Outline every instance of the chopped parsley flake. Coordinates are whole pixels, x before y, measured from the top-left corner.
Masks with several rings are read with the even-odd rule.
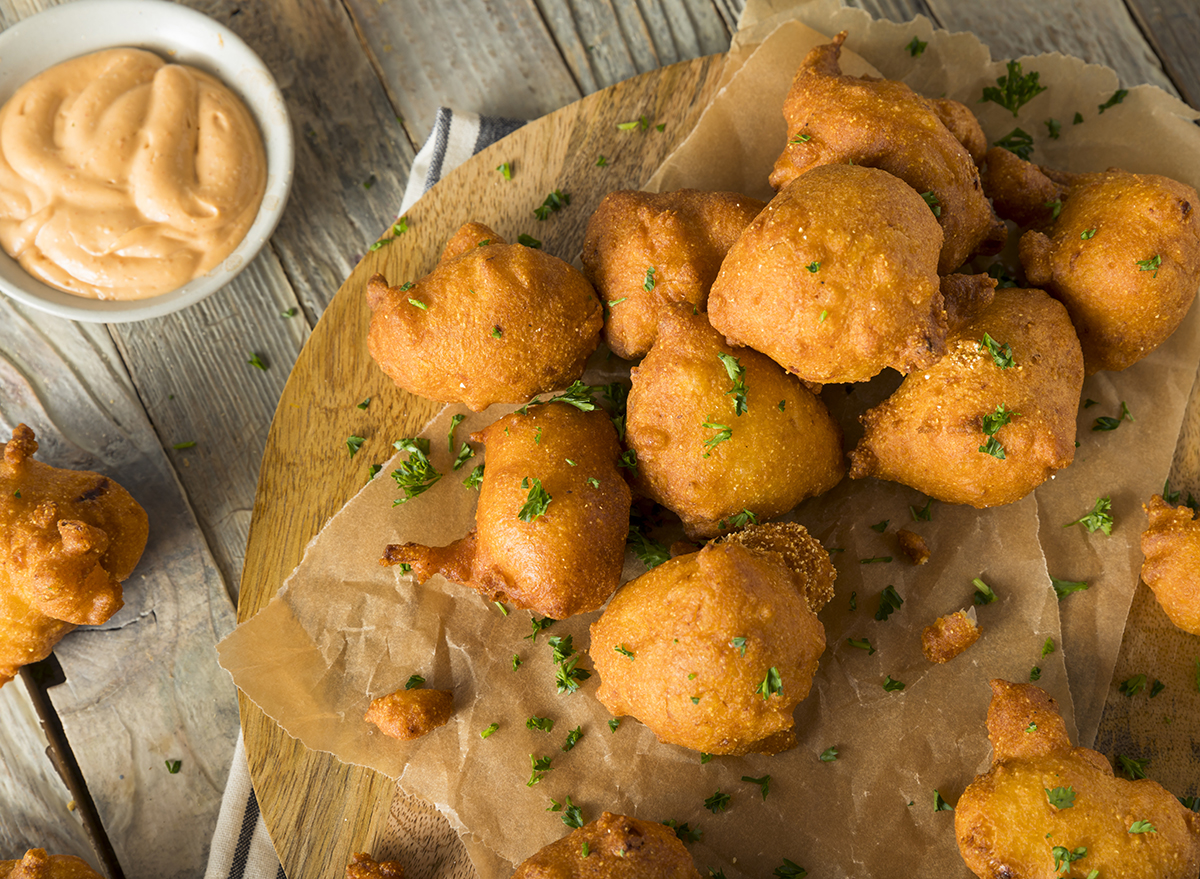
[[[539,619],[535,617],[531,617],[531,624],[532,632],[528,635],[523,638],[529,640],[536,642],[537,635],[545,629],[553,625],[557,620],[547,617]]]
[[[1144,690],[1147,683],[1147,677],[1143,674],[1137,674],[1121,682],[1119,688],[1119,692],[1127,697],[1131,698]]]
[[[532,522],[539,517],[544,515],[553,497],[543,488],[540,479],[525,477],[521,483],[521,488],[528,490],[527,499],[518,512],[518,518],[522,521],[528,523]]]
[[[570,204],[570,195],[558,189],[556,189],[547,195],[542,205],[534,210],[535,218],[540,221],[546,220],[551,214],[560,210],[564,207]]]
[[[482,484],[485,467],[484,463],[475,466],[471,472],[463,481],[463,485],[469,488],[479,489]]]
[[[527,728],[531,730],[536,730],[547,733],[551,732],[555,724],[553,719],[534,715],[528,718],[526,724]]]
[[[518,654],[514,653],[512,656],[512,662],[511,660],[512,670],[514,671],[518,670],[522,664],[522,659]]]
[[[406,690],[417,689],[422,687],[425,682],[425,678],[417,674],[413,674],[407,681],[404,688]]]
[[[1111,512],[1111,501],[1109,495],[1097,499],[1091,512],[1082,517],[1063,526],[1070,527],[1076,524],[1081,524],[1090,534],[1100,529],[1106,535],[1111,535],[1114,522]]]
[[[1165,689],[1165,685],[1160,679],[1155,679],[1149,692],[1149,697],[1153,698],[1160,694]]]
[[[1085,120],[1080,112],[1076,111],[1073,118],[1073,124],[1080,124]]]
[[[873,557],[860,559],[860,564],[889,563],[893,561],[893,557],[887,556],[881,557]],[[844,551],[837,549],[830,549],[829,552],[840,551]]]
[[[1140,271],[1153,271],[1154,275],[1151,277],[1156,277],[1162,262],[1161,256],[1157,254],[1144,260],[1138,260],[1136,263]]]
[[[729,378],[733,384],[730,390],[725,392],[727,396],[733,394],[735,415],[739,416],[747,411],[747,390],[745,382],[745,369],[738,358],[719,351],[717,355],[723,365]]]
[[[1004,289],[1018,286],[1018,282],[1009,272],[1006,266],[999,262],[994,262],[987,269],[987,274],[991,277],[997,280],[997,289]]]
[[[552,770],[552,758],[545,756],[536,759],[531,753],[530,757],[532,769],[530,778],[527,782],[527,786],[532,786],[540,782],[544,778],[546,773]]]
[[[505,162],[497,166],[496,170],[500,173],[504,180],[508,181],[512,179],[512,174],[511,165],[509,162]]]
[[[1035,682],[1040,680],[1041,675],[1042,671],[1040,667],[1036,666],[1031,668],[1029,676],[1029,682]]]
[[[807,875],[807,871],[795,863],[785,857],[781,866],[776,868],[773,872],[773,876],[777,879],[804,879]]]
[[[569,732],[561,749],[562,751],[567,752],[573,749],[582,736],[582,726],[578,726]]]
[[[638,120],[630,122],[618,123],[616,127],[620,130],[648,130],[649,124],[645,116],[643,114]]]
[[[175,759],[177,760],[164,760],[168,773],[170,774],[175,774],[179,773],[182,764],[181,760]]]
[[[722,792],[718,789],[714,794],[706,798],[704,802],[704,807],[715,814],[722,812],[727,810],[731,799],[731,795]]]
[[[953,807],[943,798],[939,791],[935,789],[934,792],[934,812],[947,811],[954,811]]]
[[[1089,588],[1089,584],[1082,581],[1070,581],[1051,577],[1051,582],[1057,597],[1059,601],[1072,593],[1082,591]]]
[[[869,656],[877,651],[871,644],[869,640],[865,638],[861,639],[848,638],[847,642],[850,646],[867,651]]]
[[[198,444],[194,441],[188,441],[184,442],[176,443],[171,447],[175,450],[184,450],[192,448]],[[354,453],[358,449],[352,449],[351,456],[352,458]],[[15,496],[20,497],[19,489],[15,494]]]
[[[975,578],[971,581],[976,588],[974,596],[974,604],[979,605],[984,605],[992,603],[996,601],[998,597],[986,582],[979,578]]]
[[[815,273],[819,272],[821,264],[819,261],[814,261],[806,266],[807,270],[811,273]]]
[[[914,520],[925,521],[931,521],[932,517],[932,509],[931,511],[932,498],[927,498],[927,502],[923,507],[919,509],[912,505],[909,506],[910,512]]]
[[[1087,852],[1087,847],[1079,847],[1072,851],[1062,846],[1053,846],[1051,853],[1055,860],[1055,873],[1069,872],[1071,863],[1086,856]]]
[[[499,729],[499,723],[492,723],[479,733],[482,739],[487,739]]]
[[[1018,109],[1041,92],[1045,91],[1047,87],[1040,85],[1038,71],[1024,75],[1020,61],[1007,61],[1007,74],[996,79],[997,87],[988,86],[983,89],[983,96],[980,102],[993,102],[1012,112],[1015,119],[1018,115]]]
[[[614,651],[632,660],[635,659],[635,654],[623,645],[614,645]]]
[[[1050,805],[1056,809],[1061,810],[1072,807],[1074,804],[1076,793],[1071,786],[1064,787],[1060,786],[1052,789],[1044,789],[1047,795]]]
[[[1032,136],[1017,126],[1007,135],[994,142],[995,146],[1001,147],[1013,153],[1022,159],[1028,161],[1034,149]]]
[[[687,822],[680,824],[674,819],[669,819],[662,822],[662,824],[672,829],[680,841],[686,843],[700,841],[703,835],[703,831],[698,826],[694,829],[690,828]]]
[[[758,517],[754,512],[748,509],[742,509],[744,510],[726,519],[721,519],[717,526],[722,529],[728,528],[742,528],[749,524],[758,524]]]
[[[726,425],[706,421],[701,424],[704,428],[717,431],[713,436],[704,441],[703,445],[708,450],[703,455],[704,459],[710,457],[712,449],[718,444],[730,439],[732,435],[732,429]]]
[[[295,307],[291,307],[281,312],[281,317],[285,318],[289,318],[293,317],[298,313],[298,309]]]
[[[1058,120],[1051,118],[1047,118],[1044,122],[1048,130],[1048,136],[1052,139],[1059,139],[1061,134],[1061,124]]]
[[[919,193],[935,216],[940,218],[942,210],[940,202],[936,196],[932,191]]]
[[[607,158],[603,155],[599,155],[599,156],[595,164],[598,167],[605,167],[609,164]]]
[[[767,672],[757,691],[761,694],[765,702],[772,695],[782,692],[782,685],[781,676],[777,668],[773,666]]]
[[[1105,110],[1115,106],[1123,102],[1124,98],[1128,95],[1128,89],[1117,89],[1107,101],[1097,106],[1101,115]]]
[[[1150,762],[1149,758],[1138,760],[1133,758],[1118,754],[1117,759],[1122,770],[1128,775],[1131,780],[1145,779],[1147,776],[1145,770],[1146,765]]]
[[[909,53],[911,57],[921,57],[927,46],[927,41],[921,41],[915,35],[910,42],[904,47]]]
[[[763,800],[767,798],[769,791],[771,777],[769,774],[759,778],[755,778],[748,776],[742,776],[741,780],[745,782],[756,784],[760,787]]]
[[[876,621],[886,621],[895,610],[899,609],[903,602],[903,598],[899,595],[894,586],[889,585],[880,593],[879,604],[875,616]]]
[[[404,493],[404,497],[394,501],[393,506],[403,503],[424,492],[441,478],[441,473],[434,468],[429,458],[429,440],[424,438],[406,438],[394,442],[394,448],[409,453],[409,459],[392,472],[392,477]]]
[[[1155,827],[1151,822],[1144,820],[1137,820],[1131,825],[1128,831],[1130,834],[1153,833],[1157,832]]]
[[[518,242],[520,245],[535,249],[540,249],[542,245],[542,241],[534,237],[524,233],[521,233],[518,237]]]
[[[1042,204],[1046,207],[1051,208],[1052,212],[1052,219],[1057,219],[1061,213],[1062,205],[1062,200],[1053,200],[1051,201],[1047,201]]]
[[[905,683],[894,679],[889,675],[887,675],[883,684],[883,689],[889,692],[905,690]]]
[[[1005,459],[1006,455],[1002,446],[996,438],[993,436],[987,438],[984,444],[977,448],[979,452],[984,453],[1001,460]]]
[[[616,718],[612,718],[608,721],[608,725],[611,731],[611,732],[615,733],[620,725],[620,719]]]
[[[1097,231],[1097,228],[1091,228],[1081,233],[1080,238],[1083,240],[1089,240],[1093,238]]]
[[[878,533],[883,533],[886,529],[890,521],[885,519],[880,522],[870,526],[869,525],[870,529]]]
[[[626,543],[636,556],[648,569],[655,567],[669,560],[670,553],[667,547],[644,534],[639,524],[631,521]]]
[[[268,369],[268,365],[263,361],[259,354],[251,352],[250,357],[247,362],[249,364],[260,370],[265,371]]]
[[[655,275],[656,271],[654,265],[647,268],[645,277],[642,288],[646,292],[650,292],[654,290],[656,285]]]
[[[747,638],[738,636],[740,637],[733,637],[730,642],[732,646],[740,652],[740,656],[744,657],[746,653],[747,643]]]
[[[1044,643],[1040,654],[1044,657],[1055,652],[1055,645],[1053,639],[1048,637]]]
[[[790,144],[795,144],[806,143],[812,139],[811,135],[801,134],[789,141]]]
[[[818,759],[823,762],[835,762],[838,758],[838,751],[836,747],[829,747],[820,754]]]
[[[985,332],[979,344],[979,350],[986,351],[991,355],[996,366],[1002,369],[1011,368],[1014,364],[1011,347],[1007,344],[998,342]]]

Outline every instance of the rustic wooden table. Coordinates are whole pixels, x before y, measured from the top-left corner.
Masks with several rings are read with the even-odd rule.
[[[146,558],[126,587],[126,608],[99,632],[79,631],[62,642],[52,662],[0,690],[0,860],[37,845],[97,861],[93,844],[108,848],[127,876],[201,876],[238,728],[238,700],[215,660],[212,645],[232,628],[259,468],[269,426],[287,376],[313,326],[365,250],[395,216],[412,161],[440,106],[533,119],[640,72],[727,49],[743,0],[185,0],[235,30],[260,54],[284,90],[296,135],[296,176],[290,202],[269,248],[231,285],[192,309],[144,323],[102,326],[70,323],[0,300],[0,430],[24,421],[36,428],[47,462],[105,471],[127,486],[151,513],[153,536]],[[1200,107],[1200,8],[1185,0],[855,0],[878,17],[904,21],[922,13],[949,30],[973,30],[999,59],[1056,50],[1114,68],[1125,87],[1150,82]],[[54,0],[0,0],[0,24],[6,27],[52,4]],[[278,834],[291,834],[287,815],[333,804],[265,805]],[[89,841],[79,815],[94,808],[104,839]],[[345,816],[378,823],[385,816],[348,804],[335,804]],[[34,709],[39,703],[53,719],[43,730]],[[264,372],[246,364],[253,352],[269,366]],[[68,758],[52,763],[46,752],[50,743]],[[315,864],[305,874],[334,875]],[[292,872],[301,853],[283,859]]]

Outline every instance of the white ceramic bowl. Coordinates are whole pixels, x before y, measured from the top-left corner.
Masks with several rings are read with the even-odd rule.
[[[293,142],[291,126],[282,94],[270,73],[258,56],[227,27],[198,12],[165,0],[78,0],[40,12],[0,33],[0,106],[31,77],[58,63],[106,48],[127,47],[152,50],[168,61],[191,65],[213,74],[242,99],[254,117],[263,136],[267,160],[266,191],[257,216],[243,241],[216,269],[175,290],[149,299],[130,301],[94,300],[69,294],[34,279],[13,259],[0,250],[0,291],[22,303],[67,319],[106,323],[127,322],[162,316],[196,303],[227,284],[254,258],[276,227],[290,191],[293,175]]]

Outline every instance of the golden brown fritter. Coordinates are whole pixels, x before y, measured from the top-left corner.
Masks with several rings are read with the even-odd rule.
[[[1017,501],[1073,460],[1077,409],[1083,381],[1083,359],[1065,308],[1042,291],[1011,288],[996,291],[994,302],[948,339],[946,356],[931,366],[909,375],[892,396],[860,417],[866,433],[851,455],[850,478],[875,477],[908,485],[938,500],[983,508]],[[990,339],[996,355],[985,346]]]
[[[1066,305],[1082,346],[1087,374],[1126,368],[1152,352],[1174,332],[1193,301],[1200,282],[1200,220],[1197,216],[1198,198],[1194,188],[1162,176],[1134,174],[1113,169],[1105,172],[1072,176],[1061,210],[1048,235],[1032,229],[1020,239],[1019,254],[1030,285],[1043,287]]]
[[[689,306],[704,313],[709,290],[725,255],[744,229],[763,208],[766,203],[733,192],[706,192],[688,189],[662,193],[621,190],[607,195],[589,221],[582,254],[583,269],[606,305],[605,339],[617,356],[632,359],[644,356],[653,344],[662,312],[674,302]]]
[[[943,235],[937,269],[942,275],[954,271],[974,253],[997,253],[1006,239],[1005,225],[996,217],[982,191],[976,160],[985,144],[983,133],[970,110],[960,103],[944,99],[927,101],[901,82],[843,75],[838,60],[846,34],[844,30],[829,43],[811,50],[798,70],[782,109],[788,126],[788,141],[769,179],[777,190],[816,167],[845,163],[882,169],[898,177],[919,194],[929,193],[930,207],[936,207]]]
[[[21,860],[0,860],[0,879],[104,879],[84,861],[76,856],[64,855],[48,855],[44,849],[29,849]]]
[[[55,468],[32,459],[38,447],[33,431],[24,424],[18,424],[0,462],[0,686],[13,678],[19,667],[45,658],[64,635],[79,625],[101,625],[123,606],[121,582],[131,574],[145,547],[148,534],[147,514],[121,486],[99,473]]]
[[[1183,807],[1176,798],[1152,780],[1129,781],[1115,777],[1107,760],[1094,750],[1072,747],[1054,701],[1036,686],[992,680],[993,695],[987,722],[994,755],[991,770],[973,780],[955,806],[955,829],[959,847],[968,868],[983,879],[1054,879],[1061,876],[1120,877],[1124,879],[1194,879],[1200,869],[1200,816]]]
[[[673,830],[660,823],[604,812],[600,818],[585,825],[559,840],[544,847],[518,866],[511,879],[701,879],[692,859]]]
[[[679,515],[690,538],[708,538],[734,526],[730,519],[747,510],[760,520],[783,514],[808,497],[821,494],[839,483],[845,472],[840,430],[819,398],[769,358],[750,349],[731,349],[703,316],[675,310],[664,317],[653,349],[633,372],[626,417],[626,442],[637,454],[637,485],[646,495]]]
[[[1175,625],[1187,632],[1200,635],[1200,521],[1195,521],[1193,511],[1187,506],[1171,506],[1160,495],[1156,495],[1143,508],[1150,519],[1141,539],[1141,548],[1145,558],[1141,571],[1141,579],[1150,587],[1163,610]]]
[[[776,753],[795,745],[792,710],[807,696],[825,643],[824,629],[807,602],[803,572],[792,571],[782,554],[727,541],[709,544],[696,553],[675,557],[625,585],[591,628],[590,654],[601,683],[596,696],[615,716],[632,715],[646,725],[660,741],[714,754]],[[805,555],[827,584],[836,576],[820,543],[804,533]]]
[[[796,575],[806,603],[815,615],[833,598],[836,572],[829,560],[829,553],[814,540],[803,526],[795,523],[776,522],[755,524],[719,538],[719,543],[737,543],[755,552],[773,552],[779,554],[788,568]]]
[[[413,576],[421,583],[434,574],[474,588],[491,601],[506,601],[557,620],[599,608],[620,584],[632,495],[616,465],[621,452],[614,425],[602,410],[582,411],[563,402],[534,405],[501,418],[470,438],[487,445],[486,469],[476,512],[476,528],[465,537],[443,548],[409,544],[388,546],[381,564],[411,564]]]
[[[942,232],[925,202],[905,183],[885,171],[853,165],[828,165],[812,169],[784,187],[744,232],[727,257],[709,295],[709,319],[730,342],[759,350],[804,380],[815,383],[865,381],[890,366],[904,373],[932,362],[943,351],[947,323],[936,269]]]
[[[376,274],[367,283],[366,296],[373,313],[368,340],[369,351],[382,370],[403,389],[434,400],[463,403],[476,412],[495,402],[524,403],[537,394],[565,386],[581,375],[587,358],[598,345],[603,318],[599,300],[583,274],[556,257],[522,245],[511,245],[483,224],[468,223],[450,240],[441,260],[431,273],[411,283],[391,287],[382,274]]]
[[[404,879],[404,870],[401,864],[395,861],[387,861],[377,862],[367,853],[353,853],[351,862],[346,866],[345,879]]]
[[[1038,166],[1001,147],[994,147],[986,153],[986,165],[982,178],[985,195],[992,199],[997,215],[1022,227],[1047,228],[1056,219],[1069,189],[1067,182],[1074,175],[1065,175],[1048,168]]]
[[[952,614],[938,618],[934,623],[924,628],[921,635],[922,652],[927,660],[934,663],[944,663],[962,653],[980,637],[981,631],[974,619],[970,618],[966,612],[959,611]]]
[[[414,688],[398,690],[373,700],[364,716],[365,720],[377,726],[384,735],[403,740],[416,739],[447,723],[453,713],[453,693],[449,690]]]

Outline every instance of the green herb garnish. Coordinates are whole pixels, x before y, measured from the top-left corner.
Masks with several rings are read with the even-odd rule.
[[[915,35],[910,42],[904,47],[910,54],[914,58],[922,55],[927,46],[927,41],[921,41]]]
[[[1107,101],[1097,106],[1101,115],[1105,110],[1115,106],[1123,102],[1124,98],[1128,95],[1128,90],[1124,89],[1117,89]]]
[[[759,778],[755,778],[748,776],[741,776],[742,781],[759,785],[763,800],[767,798],[769,791],[771,777],[769,774]]]
[[[1049,803],[1056,809],[1060,810],[1072,807],[1074,804],[1076,793],[1071,786],[1064,787],[1060,786],[1052,789],[1044,789],[1047,795]]]
[[[715,814],[727,810],[731,799],[731,795],[722,792],[718,789],[714,794],[706,798],[704,802],[704,807]]]
[[[1111,512],[1111,502],[1110,497],[1106,496],[1097,499],[1092,510],[1087,514],[1079,519],[1066,524],[1062,527],[1070,527],[1076,524],[1081,524],[1090,534],[1100,529],[1106,535],[1111,535],[1114,522]]]
[[[993,143],[996,146],[1001,147],[1013,153],[1022,159],[1028,161],[1034,149],[1032,136],[1019,127]]]
[[[424,438],[406,438],[396,441],[393,445],[397,450],[409,452],[409,459],[392,472],[392,477],[404,493],[404,497],[394,501],[393,506],[403,503],[424,492],[441,478],[441,473],[434,468],[429,458],[429,440]]]
[[[878,609],[875,614],[876,621],[886,621],[895,610],[899,609],[903,602],[903,598],[899,595],[894,586],[888,585],[880,594]]]
[[[1008,110],[1017,118],[1019,108],[1041,92],[1045,91],[1047,87],[1040,85],[1038,71],[1024,75],[1020,61],[1007,61],[1007,74],[996,79],[998,88],[989,86],[983,89],[983,96],[980,102],[994,102]]]

